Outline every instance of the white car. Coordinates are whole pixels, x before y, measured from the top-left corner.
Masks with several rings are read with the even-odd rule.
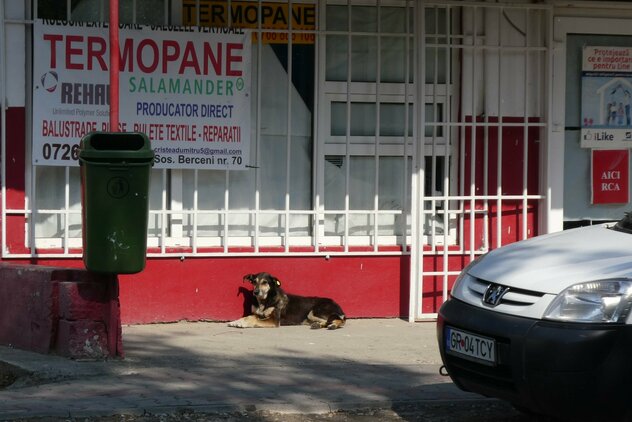
[[[440,350],[445,368],[456,385],[465,390],[509,401],[520,409],[570,420],[632,420],[632,262],[632,216],[627,216],[618,223],[585,227],[537,237],[494,250],[476,260],[463,270],[454,284],[450,299],[440,308],[437,329]]]

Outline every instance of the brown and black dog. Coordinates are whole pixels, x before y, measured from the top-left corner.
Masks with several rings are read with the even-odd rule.
[[[287,294],[280,288],[281,282],[269,273],[261,272],[262,273],[245,275],[243,280],[248,281],[254,286],[253,293],[257,303],[252,306],[252,314],[229,323],[230,327],[247,328],[270,328],[282,325],[296,325],[307,324],[314,328],[321,328],[336,329],[344,326],[346,318],[340,306],[330,298],[309,297]]]

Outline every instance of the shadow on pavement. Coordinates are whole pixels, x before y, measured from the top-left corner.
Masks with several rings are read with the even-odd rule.
[[[125,359],[102,362],[77,362],[51,357],[33,371],[38,380],[35,386],[27,382],[17,383],[0,393],[0,414],[10,416],[78,416],[151,413],[181,411],[206,412],[264,411],[307,414],[366,408],[405,409],[411,403],[463,400],[480,400],[482,397],[462,392],[438,372],[440,364],[433,348],[434,328],[392,320],[352,322],[351,327],[333,332],[299,327],[242,330],[215,323],[184,323],[124,327]],[[41,374],[45,368],[53,369],[49,378]],[[401,420],[409,420],[409,415],[402,411]],[[55,361],[66,368],[55,368]]]

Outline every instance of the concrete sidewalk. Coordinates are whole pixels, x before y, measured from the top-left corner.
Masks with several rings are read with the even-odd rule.
[[[263,410],[286,413],[324,413],[332,411],[366,408],[390,408],[398,403],[440,401],[479,400],[480,396],[459,391],[447,377],[439,375],[441,362],[436,342],[435,323],[429,322],[412,324],[398,319],[350,320],[342,330],[312,330],[305,326],[285,327],[278,329],[232,329],[224,323],[183,323],[125,326],[123,332],[125,359],[96,362],[83,362],[0,347],[0,360],[29,372],[0,393],[0,420],[7,420],[39,416],[62,417],[84,417],[120,414],[168,413],[184,409],[199,412],[225,412]]]

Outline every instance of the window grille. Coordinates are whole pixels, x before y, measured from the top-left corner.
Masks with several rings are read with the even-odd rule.
[[[413,111],[415,102],[413,58],[414,44],[414,4],[403,2],[376,3],[372,6],[358,2],[331,2],[323,6],[321,24],[319,58],[321,69],[320,91],[321,119],[319,126],[319,137],[322,141],[322,154],[319,166],[324,177],[320,190],[324,202],[318,205],[324,216],[323,246],[348,252],[359,245],[377,253],[381,247],[394,247],[406,253],[410,239],[411,180],[413,165],[413,149],[415,130]]]
[[[470,260],[492,248],[537,234],[538,207],[542,199],[539,183],[540,142],[544,141],[548,127],[546,86],[549,76],[551,7],[543,4],[442,1],[366,0],[291,1],[288,7],[309,7],[314,19],[312,26],[265,27],[260,22],[249,29],[253,31],[251,163],[245,171],[193,170],[152,170],[148,243],[150,256],[206,256],[240,254],[411,254],[411,314],[414,318],[435,313],[459,270]],[[26,193],[21,202],[11,195],[4,177],[3,246],[3,257],[80,257],[81,249],[79,168],[30,166],[30,134],[27,129]],[[137,0],[122,3],[122,23],[205,25],[207,0]],[[31,16],[72,20],[107,21],[106,0],[36,1]],[[424,293],[432,283],[441,294],[426,305]],[[258,8],[283,2],[253,0]],[[30,53],[27,57],[27,82],[32,78]],[[237,25],[228,14],[225,25]],[[269,42],[284,38],[284,43]]]
[[[397,247],[380,253],[406,253],[410,230],[410,178],[412,173],[413,99],[411,54],[413,50],[413,4],[397,1],[385,6],[337,5],[304,1],[300,4],[312,5],[315,19],[313,27],[285,28],[249,28],[258,34],[253,50],[253,105],[252,161],[247,171],[185,170],[153,170],[150,191],[149,255],[208,255],[236,253],[315,253],[358,252],[378,252],[380,246]],[[80,255],[81,229],[79,171],[77,167],[55,167],[31,166],[27,150],[27,185],[24,209],[8,208],[5,213],[25,216],[25,245],[28,251],[14,251],[5,244],[4,253],[8,257],[28,256],[71,257]],[[171,2],[160,0],[134,1],[121,4],[121,23],[205,25],[199,19],[210,2],[205,0],[186,0]],[[108,21],[107,2],[100,0],[70,0],[64,3],[38,0],[32,16],[84,21]],[[323,92],[319,87],[327,65],[335,73],[337,60],[371,62],[371,66],[351,66],[349,76],[354,87],[350,92],[339,89],[343,82],[325,96],[334,109],[325,112],[321,103]],[[348,40],[352,56],[327,48],[325,38],[338,35]],[[333,113],[336,125],[343,127],[344,134],[332,136],[318,133],[323,122]],[[336,33],[335,26],[344,24],[337,13],[343,9],[350,12],[347,21],[351,26]],[[290,40],[283,44],[265,42],[268,33]],[[341,108],[350,115],[340,121]],[[309,42],[292,42],[298,37]],[[352,122],[347,135],[346,122]],[[345,152],[348,144],[354,151]],[[254,2],[263,8],[264,2]]]
[[[425,129],[426,155],[420,160],[422,193],[411,214],[417,218],[412,250],[423,249],[421,253],[411,255],[411,320],[428,317],[434,318],[457,275],[466,264],[491,249],[536,235],[541,201],[545,199],[540,190],[543,150],[549,126],[546,86],[550,78],[552,7],[545,5],[509,3],[499,4],[468,2],[422,2],[424,24],[421,30],[418,62],[424,78],[424,87],[418,87],[430,107],[424,115],[416,115]],[[427,117],[433,111],[442,117],[431,120]],[[445,99],[455,97],[458,91],[459,103]]]

